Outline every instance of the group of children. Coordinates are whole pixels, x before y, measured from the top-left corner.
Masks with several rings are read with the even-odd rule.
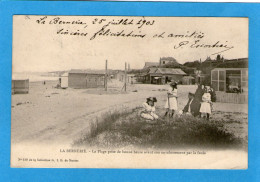
[[[209,86],[199,85],[195,93],[196,94],[190,93],[188,95],[188,101],[183,110],[180,111],[179,114],[183,114],[192,115],[195,117],[198,116],[202,118],[207,118],[208,120],[213,109],[213,103],[211,103],[215,101],[215,93],[213,89]],[[167,92],[167,97],[165,105],[166,113],[165,111],[164,117],[168,115],[170,115],[170,117],[173,117],[175,113],[178,109],[178,103],[177,86],[177,82],[171,82],[170,84],[170,88]],[[143,109],[141,113],[141,117],[142,117],[149,120],[156,120],[160,117],[155,113],[155,103],[158,100],[154,97],[149,97],[145,103],[143,103]]]

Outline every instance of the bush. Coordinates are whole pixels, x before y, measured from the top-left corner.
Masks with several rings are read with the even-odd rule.
[[[135,111],[135,109],[129,111],[125,110],[121,111],[107,112],[103,114],[102,114],[100,118],[96,118],[94,122],[93,120],[90,124],[90,132],[88,133],[82,138],[74,142],[74,145],[81,145],[85,144],[89,142],[100,134],[107,131],[111,131],[111,130],[115,129],[115,124],[118,119],[126,116]]]
[[[234,145],[239,143],[239,142],[232,133],[227,132],[219,121],[213,121],[215,120],[207,121],[207,120],[190,117],[180,117],[171,125],[166,125],[165,127],[161,127],[153,133],[150,142],[157,146],[183,146],[188,145],[186,146],[203,147],[225,147],[229,145]]]
[[[137,115],[136,110],[130,111],[107,113],[102,116],[102,120],[98,121],[91,125],[91,133],[76,143],[79,144],[86,144],[97,145],[102,144],[102,147],[109,147],[114,146],[125,147],[125,145],[133,145],[137,147],[167,148],[186,147],[223,148],[238,146],[241,144],[241,139],[237,138],[233,134],[226,131],[223,124],[223,121],[211,120],[210,121],[199,118],[195,118],[191,116],[182,116],[176,118],[170,122],[167,118],[165,120],[158,123],[147,123],[147,121]]]

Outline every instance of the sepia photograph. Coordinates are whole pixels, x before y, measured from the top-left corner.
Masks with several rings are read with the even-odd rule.
[[[167,169],[247,169],[248,163],[248,18],[240,17],[168,17],[124,16],[71,16],[13,15],[11,125],[11,167],[20,168],[126,168]]]

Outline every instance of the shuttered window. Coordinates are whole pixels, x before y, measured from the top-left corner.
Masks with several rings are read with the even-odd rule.
[[[212,70],[211,73],[211,85],[215,91],[225,91],[226,80],[225,75],[225,71],[223,70]]]

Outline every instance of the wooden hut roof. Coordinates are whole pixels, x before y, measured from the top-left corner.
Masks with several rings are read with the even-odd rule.
[[[149,72],[149,74],[154,73],[156,72],[158,68],[149,68],[148,74]]]
[[[183,79],[196,79],[194,77],[190,76],[184,76]]]
[[[166,74],[181,75],[186,75],[186,73],[180,69],[170,68],[158,68],[156,71],[156,73]]]

